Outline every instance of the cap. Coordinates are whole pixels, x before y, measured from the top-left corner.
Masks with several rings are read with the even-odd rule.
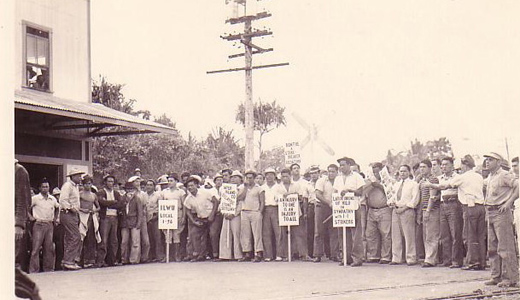
[[[309,172],[310,174],[317,173],[320,171],[319,166],[315,165],[312,165],[309,170]]]
[[[124,188],[127,189],[133,189],[135,188],[132,182],[129,181],[125,183]]]
[[[109,178],[113,178],[115,182],[116,180],[115,176],[114,176],[110,174],[106,174],[103,178],[103,181],[105,181]]]
[[[169,183],[167,177],[167,175],[163,175],[161,176],[157,179],[157,183],[160,185],[164,184],[168,184]]]
[[[253,174],[255,177],[257,173],[255,173],[257,172],[251,169],[247,170],[246,170],[244,174],[244,175]]]
[[[73,168],[67,173],[67,177],[68,177],[80,174],[85,174],[85,172],[81,171],[77,168],[73,167],[75,168]]]
[[[340,163],[341,161],[345,161],[346,163],[350,165],[354,165],[356,164],[354,159],[350,158],[345,156],[346,157],[344,157],[337,159],[337,162]]]
[[[503,157],[499,154],[495,152],[489,152],[483,156],[486,157],[484,158],[490,157],[500,161],[504,160],[503,159]]]
[[[141,172],[140,168],[136,168],[134,171],[134,173],[137,172]]]
[[[127,182],[132,183],[137,180],[141,178],[138,176],[131,176],[127,181]],[[126,185],[125,186],[126,188]]]
[[[467,154],[461,159],[461,163],[468,166],[468,167],[473,168],[476,166],[473,157],[471,155]]]
[[[61,194],[61,190],[57,187],[55,187],[52,191],[52,195],[57,195]]]
[[[203,180],[197,175],[193,175],[189,176],[189,177],[184,184],[185,184],[186,187],[190,182],[196,182],[194,183],[198,184]]]
[[[218,178],[223,178],[223,175],[221,173],[217,173],[214,177],[213,180],[216,180]]]
[[[271,173],[275,175],[276,175],[276,172],[274,168],[268,167],[270,168],[266,168],[264,171],[264,175],[269,174],[267,173]]]
[[[222,174],[227,172],[227,173],[231,174],[233,171],[232,170],[228,168],[225,168],[221,170],[221,172]]]
[[[241,172],[237,170],[236,170],[232,172],[231,177],[236,176],[241,177],[239,178],[243,178],[243,176]]]

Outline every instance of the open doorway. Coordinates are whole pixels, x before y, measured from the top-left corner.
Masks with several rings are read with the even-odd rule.
[[[56,187],[62,188],[63,180],[63,166],[61,165],[42,164],[19,162],[24,166],[28,172],[30,177],[31,187],[38,189],[39,185],[43,178],[47,178],[50,184],[51,190]]]

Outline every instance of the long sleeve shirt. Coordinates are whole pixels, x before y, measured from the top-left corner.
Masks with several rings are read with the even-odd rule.
[[[29,175],[26,169],[20,164],[16,163],[15,166],[15,226],[22,228],[25,228],[27,217],[28,208],[31,204],[30,184]]]
[[[70,180],[66,182],[62,186],[61,190],[60,199],[60,205],[61,209],[69,209],[74,208],[79,211],[80,205],[80,199],[79,186],[75,183]]]
[[[419,194],[419,187],[418,183],[410,179],[402,180],[395,183],[394,187],[397,192],[388,200],[388,204],[394,204],[398,207],[402,207],[415,208],[419,202],[420,199]],[[400,188],[402,183],[402,190],[400,194],[399,192]],[[397,197],[400,196],[400,198]]]

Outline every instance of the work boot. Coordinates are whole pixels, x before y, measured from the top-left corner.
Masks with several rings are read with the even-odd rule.
[[[180,249],[181,251],[180,243],[176,243],[172,244],[174,245],[174,257],[176,262],[180,262],[182,261],[181,254]]]

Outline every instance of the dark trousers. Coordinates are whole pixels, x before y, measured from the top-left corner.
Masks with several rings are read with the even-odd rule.
[[[314,256],[313,247],[314,249],[314,243],[315,223],[315,204],[310,203],[309,202],[308,207],[307,216],[308,214],[307,221],[307,238],[308,252],[310,256]]]
[[[61,264],[62,258],[63,260],[64,250],[64,228],[62,224],[57,224],[54,228],[53,236],[53,240],[55,245],[55,270],[60,270],[62,269]]]
[[[97,256],[97,264],[101,265],[105,263],[112,264],[116,263],[116,258],[118,247],[118,216],[106,216],[100,220],[100,228],[101,242],[99,245]]]
[[[29,269],[30,273],[36,273],[40,271],[40,248],[44,247],[43,248],[43,271],[54,271],[54,258],[53,239],[52,241],[53,233],[53,221],[47,222],[36,221],[34,224],[32,234],[32,247],[30,263],[30,267]]]
[[[299,222],[299,226],[291,226],[291,242],[292,252],[295,256],[299,257],[304,258],[308,256],[307,235],[307,219],[300,215]]]
[[[154,218],[147,223],[148,227],[148,231],[150,240],[150,255],[152,259],[161,260],[165,259],[165,249],[164,238],[162,232],[158,228],[158,219]]]
[[[21,239],[15,241],[15,266],[19,268],[25,272],[29,272],[30,256],[30,231],[29,222],[27,222],[25,230],[23,235]]]
[[[487,231],[485,218],[486,214],[485,209],[483,205],[477,205],[473,207],[469,207],[467,205],[463,206],[464,214],[464,225],[468,252],[467,253],[467,261],[468,265],[479,265],[483,267],[486,265],[486,245],[485,243]]]
[[[204,222],[202,226],[197,226],[190,221],[189,220],[188,225],[189,240],[190,240],[193,248],[193,252],[192,254],[194,258],[199,257],[205,256],[206,254],[209,230],[209,223]]]
[[[511,283],[517,283],[519,279],[518,261],[515,248],[515,239],[513,231],[513,219],[511,211],[500,212],[499,210],[493,210],[487,209],[488,219],[488,251],[491,268],[491,274],[492,278],[498,281],[508,281]]]
[[[337,228],[333,228],[332,219],[331,217],[324,225],[323,221],[328,217],[332,215],[332,209],[328,205],[322,204],[316,204],[315,211],[315,225],[314,246],[313,252],[315,257],[322,257],[325,253],[325,249],[326,235],[328,234],[329,238],[330,252],[330,258],[339,258],[339,251],[338,230]]]
[[[92,214],[90,214],[88,219],[87,226],[87,232],[81,244],[81,260],[83,265],[92,264],[96,263],[96,248],[97,242],[96,240]]]
[[[209,247],[212,250],[208,250],[208,253],[212,253],[214,259],[219,257],[219,247],[221,228],[222,230],[223,217],[221,213],[217,213],[214,218],[213,222],[210,223],[209,228],[209,238],[210,242]]]
[[[416,242],[416,248],[417,258],[420,259],[425,259],[425,251],[424,230],[425,230],[424,225],[423,216],[422,205],[417,205],[419,206],[415,209],[416,213],[416,230],[415,228],[416,236],[415,238]]]
[[[62,263],[65,264],[73,264],[79,262],[80,255],[81,239],[79,228],[79,218],[78,213],[68,212],[61,212],[60,219],[61,223],[64,227],[65,232],[64,237],[64,255]]]
[[[463,243],[462,234],[463,228],[462,205],[458,200],[453,201],[441,202],[440,220],[441,232],[441,239],[443,258],[443,264],[446,265],[452,264],[453,265],[462,265],[463,261]]]

